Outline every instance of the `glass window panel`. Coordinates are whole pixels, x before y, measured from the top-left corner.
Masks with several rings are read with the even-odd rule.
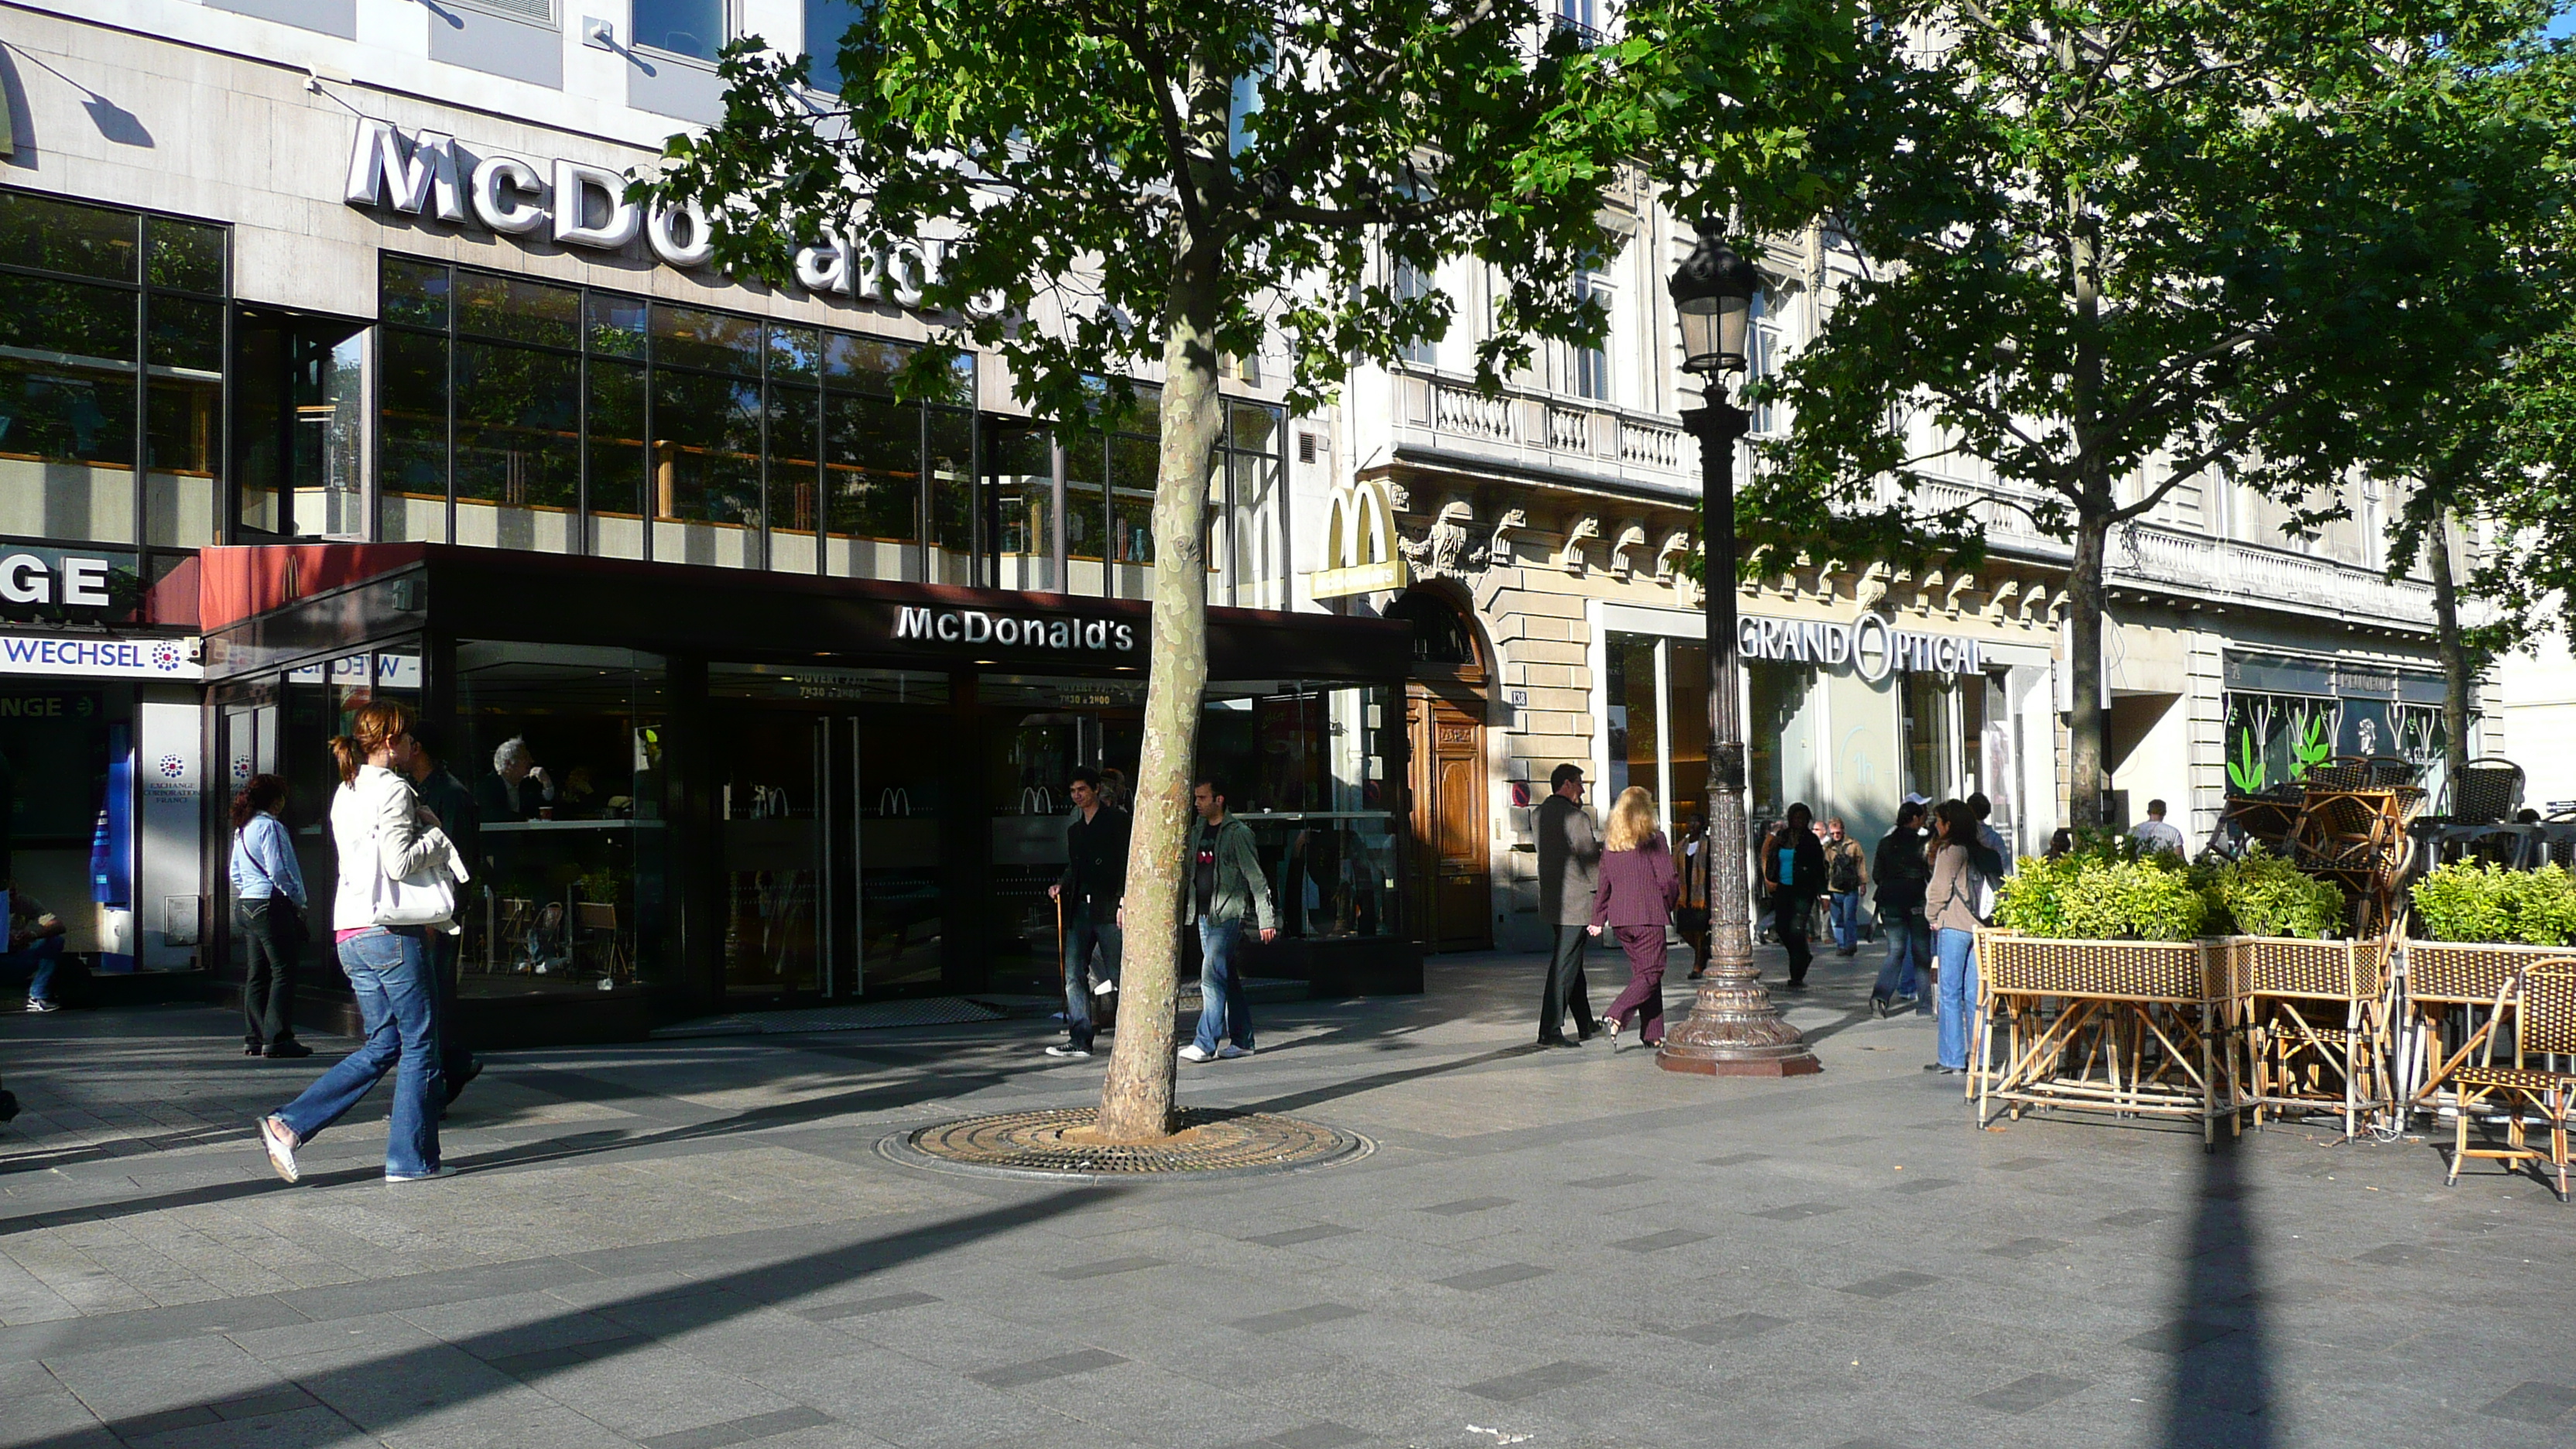
[[[934,385],[926,400],[935,403],[942,403],[971,408],[976,402],[975,376],[976,360],[972,353],[958,353],[950,358],[939,383]]]
[[[585,296],[585,329],[588,347],[593,353],[641,359],[645,354],[648,318],[644,299],[593,290]]]
[[[1100,438],[1075,436],[1067,440],[1067,547],[1069,558],[1097,562],[1103,560],[1108,543],[1105,480],[1106,445]]]
[[[1276,451],[1280,419],[1279,410],[1253,404],[1235,403],[1230,405],[1231,446],[1237,450],[1268,453]]]
[[[1112,493],[1111,540],[1113,562],[1145,565],[1153,563],[1154,553],[1150,519],[1159,460],[1158,442],[1152,438],[1120,435],[1109,440]]]
[[[151,364],[217,373],[222,371],[224,311],[222,303],[155,294],[148,308],[149,328],[148,357]]]
[[[496,274],[459,269],[455,282],[458,331],[494,338],[568,348],[579,346],[580,289]]]
[[[387,327],[380,338],[379,423],[379,481],[381,536],[385,541],[443,541],[445,536],[447,405],[447,344],[445,338]]]
[[[758,319],[705,310],[656,305],[650,307],[655,364],[689,366],[756,377],[761,373],[762,325]]]
[[[768,487],[772,529],[811,533],[818,523],[818,471],[819,395],[812,389],[772,385],[768,426]]]
[[[657,370],[653,382],[653,462],[656,517],[670,520],[757,528],[761,519],[760,492],[761,407],[758,384]]]
[[[539,514],[568,515],[578,506],[580,369],[578,357],[528,348],[458,341],[456,359],[456,491],[459,541],[502,547],[562,549],[569,542],[563,521],[540,519]]]
[[[987,470],[995,480],[998,537],[995,550],[1003,555],[1046,554],[1051,546],[1052,468],[1048,434],[1016,421],[989,419],[985,442]]]
[[[805,49],[812,61],[809,71],[809,83],[818,90],[838,92],[842,83],[838,57],[843,39],[851,27],[863,17],[867,8],[856,0],[803,0],[803,36]]]
[[[21,276],[0,276],[0,351],[22,357],[32,354],[50,360],[131,364],[135,357],[139,293],[119,288]]]
[[[148,388],[146,441],[147,457],[145,543],[176,547],[201,547],[214,543],[216,488],[222,438],[222,386],[215,380],[154,378]]]
[[[909,544],[919,539],[918,515],[921,480],[921,415],[919,407],[871,398],[835,395],[824,402],[828,526],[834,534]]]
[[[1950,711],[1950,681],[1937,681],[1929,676],[1909,673],[1901,677],[1900,692],[1904,737],[1905,789],[1938,801],[1959,793],[1952,773],[1953,723]]]
[[[380,275],[380,314],[385,321],[443,330],[448,322],[450,290],[450,269],[442,264],[412,261],[395,257],[384,258]]]
[[[146,219],[150,281],[155,287],[174,288],[212,294],[225,292],[225,228],[152,216]]]
[[[728,38],[725,20],[726,0],[632,0],[631,18],[635,43],[675,54],[713,61]]]
[[[133,373],[0,356],[0,533],[119,542],[132,542],[134,532],[132,471],[137,400]]]
[[[931,475],[930,542],[937,547],[960,552],[972,551],[973,491],[973,414],[937,408],[928,411],[929,467]]]
[[[829,333],[824,336],[824,373],[835,391],[850,389],[864,391],[891,398],[895,395],[893,376],[908,360],[912,349],[904,344],[843,333]]]
[[[589,405],[586,436],[589,466],[588,495],[592,529],[591,551],[602,556],[635,558],[643,556],[641,525],[648,468],[645,444],[646,374],[642,367],[595,358],[589,363]]]
[[[821,335],[816,329],[771,322],[767,328],[769,375],[774,379],[809,381],[816,377],[821,361]]]
[[[15,191],[0,191],[0,255],[14,264],[36,269],[123,282],[135,282],[140,218],[137,214]]]
[[[1658,772],[1657,730],[1654,701],[1656,640],[1648,636],[1612,633],[1606,651],[1607,777],[1593,806],[1604,813],[1622,790],[1637,785],[1655,792]]]
[[[1667,818],[1678,829],[1688,822],[1705,818],[1708,778],[1708,687],[1707,650],[1704,640],[1675,639],[1667,641],[1666,664],[1668,684],[1666,721],[1670,795]]]

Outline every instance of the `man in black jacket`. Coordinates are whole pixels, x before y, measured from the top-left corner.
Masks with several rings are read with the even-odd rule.
[[[1912,1005],[1928,1016],[1932,1004],[1922,982],[1931,965],[1931,936],[1923,907],[1929,878],[1922,802],[1910,799],[1901,806],[1895,824],[1878,845],[1872,870],[1877,882],[1877,904],[1889,950],[1872,992],[1871,1003],[1874,1016],[1893,1015]]]
[[[1090,1056],[1095,1030],[1091,1007],[1093,995],[1105,997],[1116,990],[1121,937],[1120,909],[1132,821],[1125,811],[1103,804],[1099,773],[1087,767],[1074,770],[1067,792],[1078,810],[1066,829],[1068,865],[1049,893],[1063,909],[1064,971],[1068,1043],[1047,1047],[1049,1056],[1083,1058]],[[1097,985],[1085,981],[1095,945],[1102,960]]]

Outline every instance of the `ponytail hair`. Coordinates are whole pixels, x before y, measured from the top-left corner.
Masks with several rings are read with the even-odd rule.
[[[388,701],[376,701],[361,707],[353,716],[350,735],[334,736],[329,742],[342,785],[354,784],[359,769],[374,751],[409,734],[412,727],[412,713],[403,705]]]
[[[278,775],[262,773],[252,776],[231,801],[230,820],[233,829],[237,831],[245,827],[254,816],[263,812],[274,813],[281,811],[288,796],[288,784]]]

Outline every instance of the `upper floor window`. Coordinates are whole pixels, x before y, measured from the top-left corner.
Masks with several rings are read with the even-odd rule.
[[[1579,39],[1587,44],[1598,44],[1605,38],[1599,27],[1599,9],[1595,0],[1553,0],[1553,24],[1556,29],[1571,32]]]
[[[712,62],[731,37],[730,0],[631,0],[631,27],[634,44],[673,54]]]
[[[1417,301],[1432,294],[1433,279],[1412,263],[1400,260],[1394,263],[1390,289],[1399,302]],[[1400,361],[1421,366],[1435,366],[1437,362],[1437,342],[1429,337],[1406,344],[1400,350]]]
[[[1576,396],[1592,401],[1609,401],[1612,394],[1608,356],[1604,348],[1576,346],[1569,349],[1568,389]],[[1592,274],[1579,274],[1575,282],[1576,297],[1596,303],[1607,319],[1612,306],[1613,295],[1607,285]]]
[[[1751,320],[1747,338],[1747,382],[1759,382],[1776,376],[1783,359],[1782,333],[1777,314],[1767,299],[1767,290],[1757,288],[1752,299]],[[1770,435],[1784,431],[1788,421],[1785,408],[1775,401],[1764,400],[1753,407],[1752,430],[1759,435]]]
[[[804,44],[810,58],[809,83],[815,90],[838,93],[844,78],[840,70],[839,53],[846,34],[874,9],[874,0],[803,0]]]

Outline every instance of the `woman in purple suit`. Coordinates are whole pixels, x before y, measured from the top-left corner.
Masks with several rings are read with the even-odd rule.
[[[1632,966],[1630,983],[1608,1009],[1605,1017],[1614,1046],[1630,1012],[1639,1014],[1639,1038],[1652,1047],[1663,1040],[1662,984],[1672,913],[1679,897],[1679,877],[1664,835],[1656,828],[1652,797],[1644,788],[1632,786],[1620,793],[1612,808],[1600,863],[1591,934],[1612,930]]]

